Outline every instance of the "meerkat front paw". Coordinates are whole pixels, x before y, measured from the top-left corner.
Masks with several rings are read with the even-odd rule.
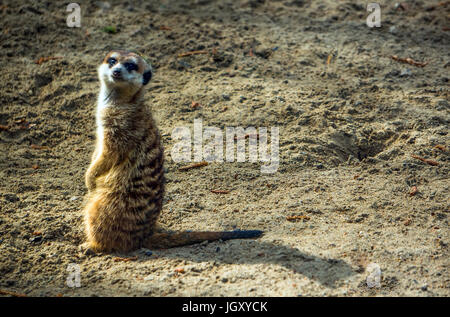
[[[96,186],[95,178],[87,178],[86,181],[86,186],[89,192],[91,192],[95,190]]]
[[[93,191],[95,189],[96,185],[96,177],[92,169],[90,168],[89,168],[86,173],[85,178],[85,182],[87,187],[89,191]]]

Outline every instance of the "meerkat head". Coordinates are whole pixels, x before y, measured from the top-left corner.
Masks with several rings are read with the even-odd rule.
[[[152,69],[150,64],[143,58],[137,54],[132,52],[118,50],[109,52],[104,59],[98,70],[100,80],[109,90],[120,90],[121,94],[133,95],[149,82],[152,76]]]

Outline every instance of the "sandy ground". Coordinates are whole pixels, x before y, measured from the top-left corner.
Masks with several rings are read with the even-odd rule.
[[[396,9],[393,1],[380,1],[382,27],[370,29],[366,24],[366,3],[362,1],[229,1],[195,1],[109,2],[81,1],[82,28],[66,27],[66,3],[45,2],[30,4],[26,1],[2,1],[0,8],[1,77],[0,84],[0,290],[37,296],[449,296],[449,134],[449,2],[409,0]],[[175,230],[212,230],[261,229],[266,233],[259,239],[208,243],[167,250],[141,250],[128,254],[83,255],[77,248],[83,240],[81,205],[86,191],[83,179],[95,141],[94,112],[98,90],[96,69],[106,52],[117,47],[137,51],[148,57],[156,70],[146,98],[161,129],[166,152],[167,196],[160,223]],[[212,163],[202,168],[179,171],[187,163],[175,163],[171,157],[173,128],[181,126],[193,127],[194,118],[202,118],[204,127],[280,127],[279,168],[275,174],[261,174],[260,163]],[[380,287],[368,288],[366,266],[376,262],[382,271]],[[80,265],[81,287],[69,288],[66,282],[70,262]],[[429,63],[423,68],[393,60],[391,55]],[[207,53],[178,58],[180,53],[204,49]],[[412,155],[435,161],[436,167],[416,159]],[[106,26],[116,26],[116,34],[101,31]],[[211,189],[229,190],[229,194],[213,194]],[[40,57],[61,57],[36,64]],[[298,221],[288,221],[289,216],[301,216]]]

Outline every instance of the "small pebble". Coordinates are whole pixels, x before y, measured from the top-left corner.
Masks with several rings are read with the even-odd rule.
[[[181,67],[185,68],[189,68],[192,66],[186,62],[182,61],[178,61],[178,63]]]
[[[402,69],[400,73],[400,77],[403,77],[412,75],[412,73],[410,69],[406,68],[405,68],[403,69]]]
[[[6,193],[8,194],[3,194],[4,199],[8,201],[13,203],[18,201],[20,200],[18,196],[16,194],[12,194]]]
[[[105,1],[100,1],[96,3],[98,7],[104,11],[106,11],[110,9],[111,8],[111,4],[109,2]]]
[[[36,236],[31,238],[30,237],[29,241],[34,243],[39,242],[42,240],[42,236]]]
[[[370,288],[379,287],[377,288],[381,287],[381,270],[379,265],[375,263],[371,263],[367,266],[366,271],[368,275],[366,279],[367,286]]]

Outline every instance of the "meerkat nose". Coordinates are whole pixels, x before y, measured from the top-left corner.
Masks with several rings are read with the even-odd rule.
[[[115,69],[112,73],[113,77],[121,77],[121,70],[119,69]]]

